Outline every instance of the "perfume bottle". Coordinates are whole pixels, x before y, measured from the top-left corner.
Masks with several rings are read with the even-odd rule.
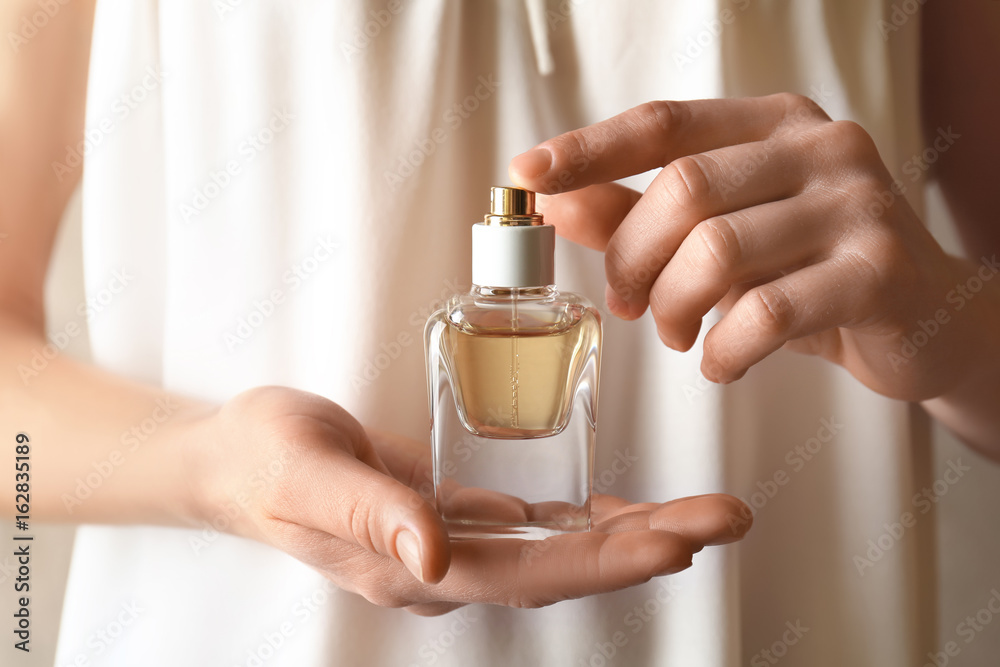
[[[602,332],[600,315],[590,302],[578,295],[557,291],[554,282],[555,232],[534,209],[534,193],[519,188],[493,187],[489,214],[472,227],[473,245],[472,288],[467,294],[455,295],[428,319],[425,331],[436,505],[454,538],[511,536],[534,539],[561,532],[589,530]]]

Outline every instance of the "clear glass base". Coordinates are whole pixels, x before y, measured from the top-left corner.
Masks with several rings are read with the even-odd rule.
[[[587,531],[590,526],[590,501],[595,431],[587,419],[584,405],[576,405],[566,427],[558,435],[529,439],[491,438],[473,435],[463,427],[455,410],[449,387],[444,384],[433,437],[434,453],[435,491],[438,509],[454,537],[518,537],[524,539],[542,538],[556,533]]]

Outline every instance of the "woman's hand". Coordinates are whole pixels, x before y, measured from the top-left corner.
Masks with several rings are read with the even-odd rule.
[[[725,315],[705,336],[702,371],[707,379],[725,383],[741,378],[749,368],[781,347],[821,356],[843,366],[867,386],[889,397],[916,401],[940,396],[978,373],[998,372],[982,358],[996,332],[996,299],[971,296],[966,281],[989,281],[1000,268],[994,259],[981,265],[947,256],[900,194],[868,134],[855,122],[834,122],[813,102],[795,94],[755,98],[646,103],[603,122],[553,138],[512,160],[509,173],[517,185],[546,194],[564,193],[541,201],[546,218],[566,238],[605,252],[608,307],[625,320],[639,318],[649,306],[664,344],[685,351],[695,343],[704,316],[717,305]],[[663,166],[646,193],[640,194],[611,181]]]
[[[313,567],[343,588],[382,606],[403,607],[420,614],[440,614],[474,601],[528,608],[628,587],[691,566],[692,555],[706,545],[722,544],[740,539],[749,527],[745,505],[730,496],[712,495],[681,499],[663,504],[631,504],[609,496],[594,497],[594,530],[533,541],[509,538],[450,542],[444,524],[433,506],[429,445],[384,433],[368,432],[339,406],[317,395],[280,387],[262,387],[241,394],[194,426],[184,448],[194,497],[205,522],[226,515],[231,532],[271,544]]]

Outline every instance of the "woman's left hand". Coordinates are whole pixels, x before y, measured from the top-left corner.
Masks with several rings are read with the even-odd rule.
[[[962,308],[976,296],[964,288],[970,279],[989,281],[1000,268],[994,260],[978,265],[946,255],[899,192],[868,133],[855,122],[832,121],[813,101],[796,94],[755,98],[646,103],[598,124],[560,135],[513,159],[509,172],[517,185],[554,197],[540,198],[546,218],[566,238],[605,252],[608,308],[621,318],[636,319],[649,307],[664,344],[685,351],[695,343],[704,316],[717,305],[725,315],[705,336],[702,371],[707,379],[725,383],[741,378],[750,367],[782,347],[819,356],[841,365],[871,389],[890,397],[916,401],[940,396],[977,369],[977,341],[990,334],[988,308]],[[612,181],[659,167],[663,168],[643,194]]]

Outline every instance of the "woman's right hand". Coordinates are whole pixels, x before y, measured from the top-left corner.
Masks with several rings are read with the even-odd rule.
[[[340,406],[320,396],[283,387],[262,387],[244,392],[210,415],[195,422],[184,453],[193,497],[203,522],[226,516],[229,532],[266,542],[306,563],[340,586],[382,606],[403,607],[420,614],[440,614],[469,603],[488,603],[521,607],[541,607],[558,601],[630,587],[689,567],[693,554],[705,546],[739,540],[749,526],[747,509],[734,497],[717,494],[657,503],[632,504],[611,496],[595,496],[593,526],[591,532],[558,535],[539,542],[513,538],[450,542],[444,523],[433,506],[430,446],[401,436],[366,430]]]

